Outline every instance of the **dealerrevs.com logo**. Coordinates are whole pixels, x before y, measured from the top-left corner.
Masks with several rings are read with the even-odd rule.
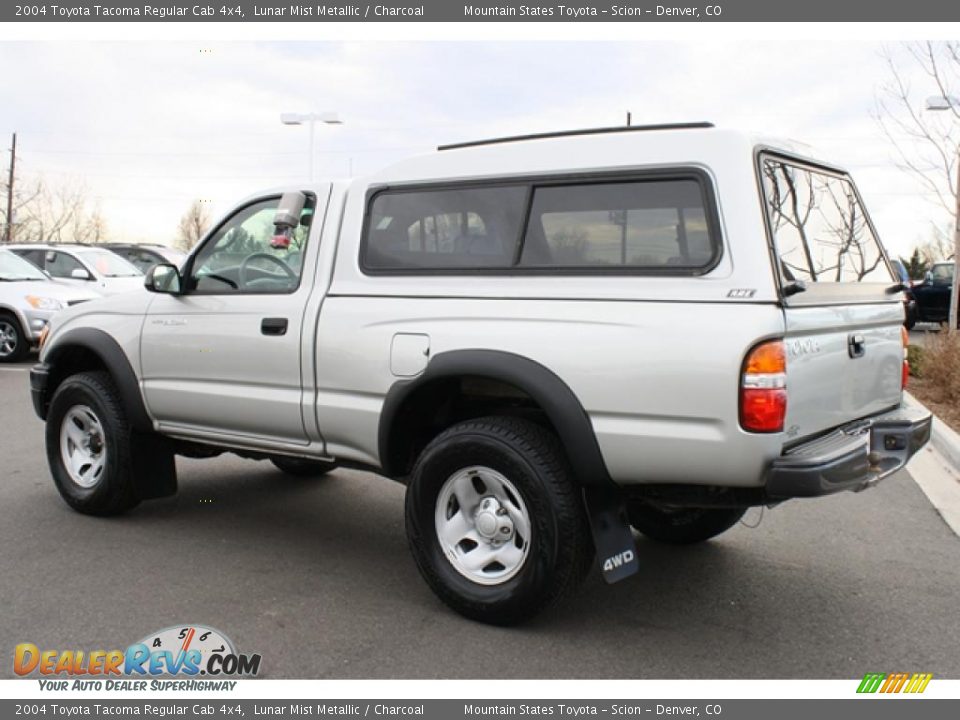
[[[260,672],[260,654],[244,654],[237,652],[233,644],[223,633],[204,625],[186,624],[167,628],[151,634],[121,650],[41,649],[33,643],[19,643],[14,650],[14,673],[21,677],[37,674],[45,678],[64,677],[73,678],[72,684],[68,680],[42,682],[46,689],[101,689],[134,690],[146,689],[146,681],[134,682],[111,679],[118,677],[134,678],[141,677],[153,678],[164,676],[193,678],[254,677]],[[165,684],[153,683],[149,689],[190,689],[177,685],[167,688]],[[222,688],[215,687],[215,683],[203,683],[202,689],[232,689],[233,682]],[[103,686],[102,677],[109,686]]]

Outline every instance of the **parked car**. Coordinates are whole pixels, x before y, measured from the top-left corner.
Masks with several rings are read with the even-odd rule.
[[[57,280],[90,290],[106,296],[142,289],[143,283],[143,273],[133,265],[115,253],[97,246],[75,244],[37,245],[25,244],[10,244],[8,249],[31,262]]]
[[[72,308],[55,319],[30,382],[35,411],[46,421],[47,455],[55,484],[68,505],[83,513],[108,516],[177,490],[174,454],[208,457],[224,450],[271,461],[286,474],[319,475],[341,466],[367,468],[406,484],[406,534],[423,579],[443,601],[467,617],[504,625],[530,617],[579,584],[595,558],[608,583],[639,570],[633,528],[652,540],[683,545],[707,540],[735,526],[747,508],[868,488],[899,470],[929,440],[931,415],[901,402],[907,372],[902,303],[887,258],[850,176],[839,167],[801,155],[795,148],[699,124],[565,133],[450,146],[360,179],[299,185],[250,197],[220,221],[180,268],[160,263],[146,274],[148,292]]]
[[[900,281],[902,288],[902,293],[904,312],[904,325],[909,330],[913,328],[917,320],[918,311],[916,298],[913,293],[913,282],[904,264],[901,260],[893,258],[890,262],[896,278]]]
[[[927,273],[923,282],[914,285],[911,291],[916,303],[916,321],[925,322],[946,323],[949,319],[950,300],[952,293],[953,277],[955,265],[953,261],[935,263]]]
[[[181,250],[157,244],[138,244],[108,243],[103,246],[124,258],[144,273],[154,265],[160,263],[168,263],[180,267],[188,255]]]
[[[0,248],[0,362],[14,362],[22,360],[37,341],[52,316],[62,309],[100,296],[95,293],[53,282],[47,275],[33,265],[10,251]]]

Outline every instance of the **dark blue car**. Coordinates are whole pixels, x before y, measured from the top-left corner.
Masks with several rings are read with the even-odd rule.
[[[948,321],[955,263],[951,261],[935,263],[927,273],[924,281],[913,286],[911,290],[916,306],[914,322],[932,322],[943,323]],[[908,317],[908,328],[912,327]]]

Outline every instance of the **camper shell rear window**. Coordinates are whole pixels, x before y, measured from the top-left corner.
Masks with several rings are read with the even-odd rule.
[[[777,269],[783,287],[801,287],[807,284],[859,284],[882,283],[889,286],[894,280],[876,233],[854,184],[847,175],[786,157],[764,153],[759,156],[759,168],[767,217]]]

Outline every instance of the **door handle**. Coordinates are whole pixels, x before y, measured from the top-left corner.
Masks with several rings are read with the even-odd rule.
[[[865,340],[863,335],[859,334],[852,334],[848,336],[848,348],[849,356],[854,359],[861,357],[865,354]]]
[[[264,318],[261,323],[261,332],[263,335],[274,336],[280,336],[285,335],[288,327],[288,322],[287,318]]]

